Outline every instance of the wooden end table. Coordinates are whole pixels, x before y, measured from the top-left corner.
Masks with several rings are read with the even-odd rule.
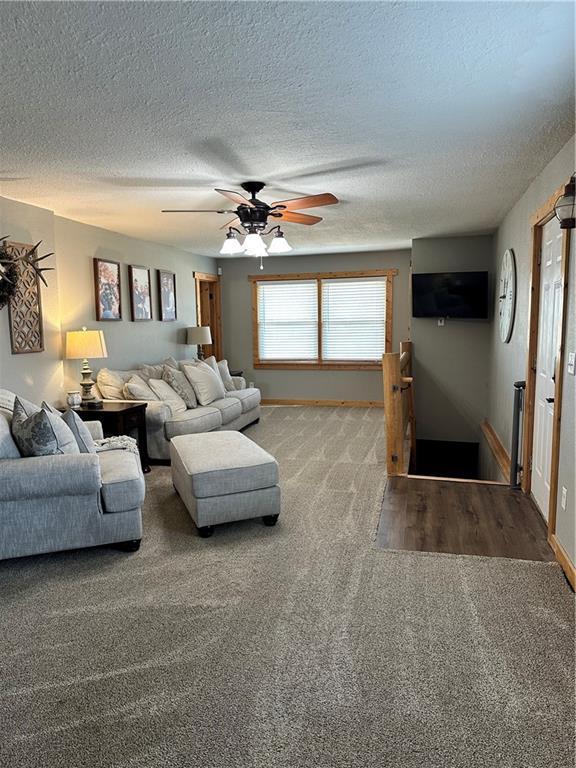
[[[100,421],[102,425],[104,436],[109,437],[129,434],[135,431],[143,472],[148,473],[150,469],[147,447],[145,412],[148,405],[144,402],[131,403],[117,402],[104,402],[102,408],[89,408],[81,406],[73,409],[83,421]],[[59,410],[67,410],[63,408]]]

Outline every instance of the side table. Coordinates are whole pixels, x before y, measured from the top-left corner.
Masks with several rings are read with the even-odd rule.
[[[96,409],[81,406],[73,409],[83,421],[100,421],[102,426],[105,437],[128,435],[135,430],[143,473],[149,473],[150,469],[147,446],[145,415],[147,404],[143,402],[134,403],[110,402],[105,401],[102,408]]]

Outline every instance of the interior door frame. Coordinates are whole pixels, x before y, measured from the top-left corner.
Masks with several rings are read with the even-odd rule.
[[[214,283],[214,315],[212,331],[213,335],[213,341],[212,348],[214,356],[220,361],[223,357],[223,345],[221,301],[221,291],[220,276],[216,274],[206,273],[194,271],[195,289],[196,313],[196,321],[198,326],[202,325],[201,306],[200,294],[202,282]]]
[[[540,302],[541,260],[542,234],[543,227],[554,217],[554,204],[564,190],[565,183],[532,215],[530,222],[531,226],[532,254],[529,320],[525,408],[525,419],[523,443],[523,468],[521,485],[523,492],[528,495],[531,491],[536,382]],[[554,413],[551,455],[550,488],[548,515],[548,540],[556,551],[556,524],[562,400],[564,368],[564,356],[567,316],[566,312],[571,238],[571,229],[563,229],[561,274],[562,282],[562,305],[560,311],[560,330],[556,352],[554,407]]]

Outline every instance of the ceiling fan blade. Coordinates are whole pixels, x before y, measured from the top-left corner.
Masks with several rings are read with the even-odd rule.
[[[283,221],[307,225],[312,225],[322,221],[322,217],[314,216],[297,212],[289,211],[281,211],[279,216],[274,217],[279,218]]]
[[[215,189],[218,193],[226,197],[238,205],[246,205],[250,207],[255,207],[253,202],[238,192],[220,189]]]
[[[285,200],[272,203],[272,207],[283,206],[287,210],[297,210],[305,208],[311,208],[335,204],[340,201],[332,194],[328,193],[324,193]]]
[[[222,214],[230,213],[231,214],[235,213],[235,210],[213,209],[165,209],[160,212],[167,213],[183,213],[181,212],[189,213],[193,213],[208,212]]]
[[[221,230],[226,229],[232,226],[237,226],[241,224],[240,219],[237,217],[220,227]]]

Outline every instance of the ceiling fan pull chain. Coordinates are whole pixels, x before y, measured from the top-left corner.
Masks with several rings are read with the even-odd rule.
[[[260,256],[260,264],[259,269],[262,270],[264,269],[263,264],[263,258],[261,254]]]

